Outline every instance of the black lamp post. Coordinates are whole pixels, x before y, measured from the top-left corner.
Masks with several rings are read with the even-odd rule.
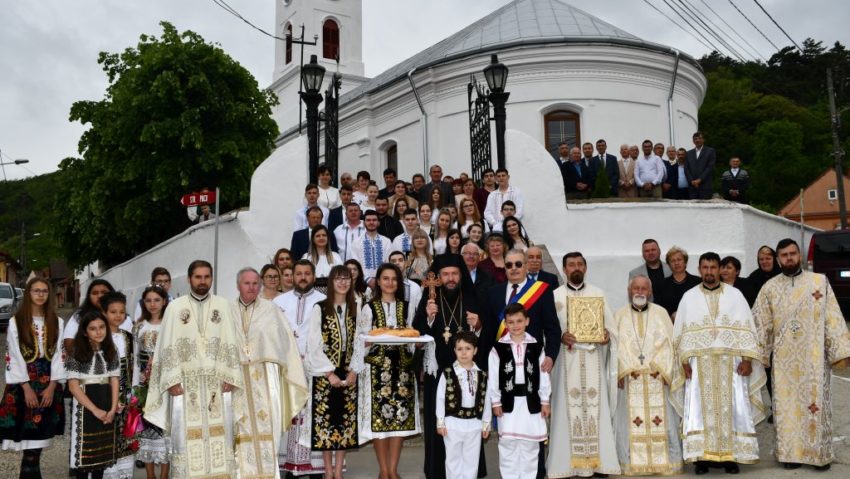
[[[486,80],[490,91],[488,97],[494,108],[494,118],[496,125],[497,160],[499,168],[505,168],[505,141],[506,119],[506,110],[505,106],[510,93],[504,91],[508,75],[508,68],[503,64],[498,61],[497,54],[491,54],[491,62],[483,71]]]
[[[301,76],[304,90],[299,93],[307,108],[306,114],[308,141],[309,162],[308,164],[310,183],[318,184],[317,175],[319,151],[319,144],[318,127],[319,117],[318,106],[323,100],[320,90],[326,69],[322,66],[318,64],[316,55],[311,55],[309,64],[301,66]]]

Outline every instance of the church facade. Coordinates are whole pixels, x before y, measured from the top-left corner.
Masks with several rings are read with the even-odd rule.
[[[277,27],[280,37],[290,32],[299,38],[303,23],[306,40],[318,43],[304,47],[305,63],[313,53],[327,70],[325,83],[337,69],[343,79],[340,106],[340,171],[368,170],[374,174],[387,167],[395,167],[404,180],[434,164],[441,164],[449,175],[469,170],[470,147],[467,87],[473,74],[483,83],[483,70],[494,52],[509,69],[508,85],[507,128],[518,130],[538,140],[552,154],[562,140],[574,145],[605,138],[613,155],[621,143],[638,144],[644,139],[691,148],[691,136],[698,126],[697,113],[706,92],[707,81],[695,59],[668,46],[647,42],[560,0],[514,0],[449,37],[372,78],[365,78],[362,57],[362,2],[358,0],[293,0],[277,2]],[[282,133],[277,142],[279,147],[298,137],[298,92],[301,46],[290,42],[278,42],[272,88],[282,102],[274,114]]]

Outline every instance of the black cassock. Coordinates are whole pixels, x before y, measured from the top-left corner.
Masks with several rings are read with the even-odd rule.
[[[486,372],[488,356],[497,332],[489,330],[482,305],[477,299],[474,291],[462,291],[462,307],[457,303],[457,294],[447,293],[446,288],[440,287],[437,291],[436,303],[439,311],[429,327],[426,309],[428,298],[428,289],[424,287],[422,298],[412,326],[421,333],[432,336],[435,341],[435,354],[438,368],[436,376],[424,373],[423,386],[423,436],[425,443],[425,453],[424,472],[427,479],[445,479],[445,449],[443,438],[436,433],[436,395],[439,378],[439,372],[452,365],[455,360],[454,345],[454,335],[458,330],[458,321],[462,330],[470,330],[465,313],[470,312],[478,314],[482,328],[478,336],[477,353],[474,359],[479,368]],[[478,478],[486,476],[486,463],[484,459],[484,448],[481,447]],[[447,325],[452,336],[447,343],[444,337],[445,329]],[[458,307],[452,322],[448,309]]]

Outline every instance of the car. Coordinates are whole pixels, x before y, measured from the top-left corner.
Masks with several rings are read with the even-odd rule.
[[[5,331],[8,325],[10,320],[14,314],[16,305],[15,296],[16,296],[14,288],[8,283],[0,283],[0,330]]]
[[[812,271],[824,274],[830,282],[845,319],[850,321],[850,230],[834,230],[814,233],[809,246],[808,258]]]
[[[14,311],[16,312],[20,306],[23,300],[23,289],[21,288],[17,288],[16,286],[15,291],[15,306]]]

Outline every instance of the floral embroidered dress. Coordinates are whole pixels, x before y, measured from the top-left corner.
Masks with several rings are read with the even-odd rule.
[[[161,323],[153,324],[145,320],[138,323],[134,329],[134,333],[136,358],[135,365],[138,369],[139,386],[146,389],[150,375],[150,366],[157,340]],[[164,464],[169,462],[167,451],[168,445],[168,436],[159,428],[145,421],[139,440],[140,445],[135,459],[147,463]]]
[[[62,435],[64,431],[65,417],[63,401],[63,388],[59,384],[55,389],[51,406],[44,408],[28,408],[25,403],[22,384],[27,382],[38,396],[47,388],[51,380],[64,381],[65,377],[62,344],[62,334],[63,320],[59,318],[59,330],[57,336],[57,343],[47,347],[44,321],[42,317],[34,317],[31,325],[34,348],[20,344],[16,321],[10,321],[7,332],[7,345],[5,359],[5,379],[6,385],[0,404],[0,435],[3,450],[15,450],[38,449],[50,446],[52,436]]]
[[[113,424],[116,431],[116,441],[115,452],[116,464],[104,470],[104,479],[133,479],[134,453],[131,443],[135,441],[124,436],[123,431],[129,410],[127,406],[132,392],[132,386],[136,384],[138,371],[134,369],[134,343],[132,334],[120,328],[117,333],[112,333],[112,338],[119,356],[119,411],[116,415]]]
[[[376,439],[411,436],[420,433],[419,402],[413,360],[414,347],[410,345],[372,345],[366,352],[361,371],[357,369],[359,389],[358,393],[360,444]],[[405,302],[382,302],[378,299],[367,304],[361,311],[362,320],[368,329],[384,327],[407,327],[412,325],[414,312]],[[366,342],[362,337],[356,340]]]
[[[114,424],[105,424],[74,398],[71,408],[72,417],[70,467],[82,471],[105,469],[115,463],[115,451],[118,438],[118,431]],[[65,367],[68,379],[78,379],[81,388],[94,405],[103,410],[109,410],[112,406],[110,377],[120,377],[119,362],[118,356],[112,361],[107,362],[103,351],[97,350],[90,360],[82,364],[69,355],[66,359]]]

